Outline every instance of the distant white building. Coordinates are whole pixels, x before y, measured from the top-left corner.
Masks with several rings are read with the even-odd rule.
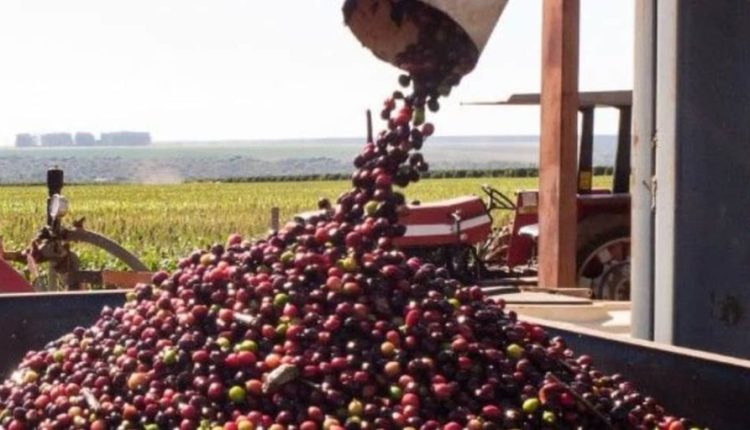
[[[98,142],[96,138],[93,133],[85,132],[77,132],[74,137],[75,145],[78,146],[96,146]]]
[[[42,134],[40,140],[41,146],[48,147],[57,147],[74,146],[74,141],[72,135],[69,133],[49,133],[45,134]]]
[[[26,133],[21,134],[16,134],[15,145],[17,147],[30,147],[39,146],[38,137],[34,135]]]
[[[15,146],[20,148],[41,146],[44,147],[58,147],[79,146],[83,147],[92,146],[148,146],[153,142],[150,133],[144,132],[121,131],[117,132],[102,133],[101,138],[97,140],[94,134],[89,132],[77,132],[74,137],[71,133],[50,133],[38,135],[28,133],[16,134]]]

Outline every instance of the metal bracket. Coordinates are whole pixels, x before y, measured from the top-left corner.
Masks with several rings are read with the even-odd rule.
[[[650,195],[651,205],[651,209],[653,212],[656,208],[656,198],[657,184],[657,180],[656,176],[652,176],[651,180],[649,181],[646,180],[642,181],[642,185],[647,189]]]
[[[647,186],[649,189],[651,196],[651,208],[652,212],[656,210],[657,188],[657,178],[654,172],[651,179],[651,183]],[[655,158],[656,150],[658,143],[658,133],[656,130],[653,135],[651,140],[653,157]]]

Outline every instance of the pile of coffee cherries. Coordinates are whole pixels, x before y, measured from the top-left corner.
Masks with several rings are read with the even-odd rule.
[[[321,212],[291,222],[262,240],[248,241],[238,235],[180,260],[176,271],[155,273],[152,284],[137,286],[122,308],[105,308],[91,328],[80,327],[38,351],[28,352],[13,376],[0,386],[0,427],[8,429],[208,429],[241,430],[264,429],[336,430],[377,429],[469,430],[513,429],[689,429],[691,421],[673,417],[621,376],[597,372],[589,356],[575,356],[562,338],[550,338],[542,328],[518,320],[500,301],[487,298],[479,287],[461,285],[443,268],[404,253],[392,244],[405,230],[397,218],[406,197],[400,192],[429,168],[419,150],[435,129],[425,118],[425,110],[437,110],[436,82],[445,82],[441,75],[426,81],[418,75],[400,77],[403,87],[384,102],[382,115],[387,127],[366,144],[354,161],[353,186],[333,203],[321,202]]]

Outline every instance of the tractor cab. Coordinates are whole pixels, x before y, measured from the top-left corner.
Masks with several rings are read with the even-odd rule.
[[[632,91],[622,90],[620,91],[605,91],[583,92],[579,93],[579,112],[581,116],[581,129],[579,146],[578,169],[578,193],[584,195],[602,193],[629,194],[630,158],[630,151],[632,112]],[[616,151],[613,174],[613,182],[611,190],[599,190],[593,189],[593,152],[595,112],[596,108],[613,108],[619,111],[619,122]],[[540,104],[540,94],[536,93],[514,94],[505,101],[467,103],[467,105],[488,106],[532,106]]]
[[[582,120],[581,132],[579,145],[577,211],[578,228],[577,245],[577,265],[578,287],[599,299],[623,300],[629,297],[630,197],[629,191],[632,91],[608,91],[604,92],[582,92],[579,96],[579,110]],[[485,186],[484,190],[488,197],[488,207],[513,210],[512,223],[506,227],[505,237],[496,240],[495,248],[502,247],[502,252],[487,252],[492,257],[485,263],[503,266],[511,272],[526,271],[535,265],[535,250],[539,234],[537,209],[539,196],[537,190],[524,190],[517,192],[515,199],[509,198],[493,188]],[[595,109],[600,107],[613,108],[619,110],[619,123],[611,188],[593,188],[593,154]],[[475,105],[513,106],[538,105],[540,101],[540,94],[516,94],[504,101],[469,103]],[[506,203],[511,200],[516,203],[511,206]]]

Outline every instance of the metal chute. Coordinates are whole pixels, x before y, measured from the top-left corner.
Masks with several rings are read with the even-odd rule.
[[[395,2],[391,0],[346,0],[344,8],[346,22],[357,38],[379,58],[398,67],[397,57],[417,41],[420,29],[418,23],[408,17],[402,21],[393,19],[393,6]],[[453,20],[467,35],[479,55],[483,51],[506,5],[509,0],[409,0],[424,4],[441,12],[448,18]],[[462,76],[472,70],[475,63],[471,67],[456,71]]]

